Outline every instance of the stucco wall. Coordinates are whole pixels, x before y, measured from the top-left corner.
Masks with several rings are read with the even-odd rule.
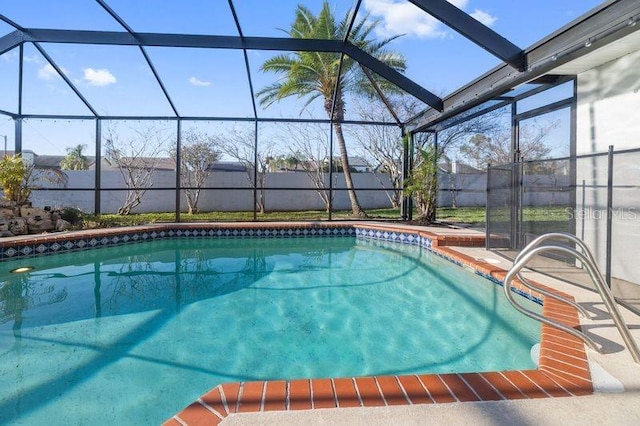
[[[613,145],[616,151],[640,147],[640,50],[578,75],[577,142],[577,155],[607,151],[609,145]],[[640,284],[640,270],[637,266],[637,255],[640,242],[640,154],[621,154],[614,157],[614,201],[612,231],[612,276]],[[577,235],[584,238],[587,243],[596,253],[600,265],[604,270],[606,257],[607,160],[605,156],[577,160],[577,200],[576,223]],[[580,191],[584,182],[585,191]]]

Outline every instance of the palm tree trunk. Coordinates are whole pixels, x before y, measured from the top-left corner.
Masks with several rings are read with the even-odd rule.
[[[362,209],[358,201],[353,182],[348,158],[348,154],[342,129],[341,122],[344,118],[344,99],[340,88],[338,88],[339,92],[335,98],[336,104],[332,111],[332,97],[325,97],[324,107],[327,114],[331,119],[333,111],[333,120],[336,120],[333,124],[334,129],[340,154],[341,162],[352,210],[352,215],[356,217],[366,217],[366,213]],[[330,164],[333,165],[333,158],[330,158]],[[334,154],[330,153],[331,157]]]
[[[358,217],[366,217],[365,213],[362,209],[357,198],[353,182],[348,158],[348,154],[342,128],[340,123],[334,123],[334,128],[338,147],[340,153],[341,163],[346,184],[351,205],[352,215]]]

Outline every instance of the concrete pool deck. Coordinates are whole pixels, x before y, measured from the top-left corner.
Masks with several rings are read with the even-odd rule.
[[[530,278],[572,296],[590,312],[591,319],[579,319],[574,309],[553,301],[545,301],[544,314],[583,328],[603,347],[606,356],[587,349],[575,338],[543,324],[540,365],[536,370],[490,373],[393,376],[264,382],[233,383],[217,386],[187,408],[168,420],[166,424],[310,424],[459,424],[469,422],[475,424],[640,424],[640,366],[633,363],[614,326],[603,310],[603,304],[595,293],[539,274],[529,273]],[[356,222],[308,223],[254,223],[164,224],[106,230],[95,230],[4,239],[0,240],[0,255],[3,259],[78,250],[155,238],[176,237],[204,237],[223,230],[228,235],[261,232],[261,236],[275,236],[279,233],[306,235],[324,228],[325,235],[335,235],[348,227],[356,230],[359,236],[390,241],[419,236],[419,240],[408,240],[499,281],[511,265],[509,261],[484,249],[484,234],[470,230],[408,226],[392,223]],[[622,308],[635,339],[640,342],[640,318]]]

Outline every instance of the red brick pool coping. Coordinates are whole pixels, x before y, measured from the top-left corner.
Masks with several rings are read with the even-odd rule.
[[[366,407],[478,401],[489,401],[590,395],[593,390],[584,344],[575,337],[543,324],[541,338],[539,368],[531,370],[472,373],[358,377],[225,383],[217,386],[168,420],[164,425],[210,425],[219,423],[230,414],[248,412],[302,410],[348,407]],[[459,252],[451,247],[484,247],[484,236],[467,232],[438,234],[417,228],[398,225],[363,223],[306,223],[278,224],[268,223],[174,224],[154,225],[13,238],[0,240],[0,247],[17,246],[119,235],[135,232],[154,231],[166,229],[225,228],[266,228],[273,229],[353,227],[357,229],[404,233],[430,239],[433,252],[474,269],[484,275],[502,281],[507,271]],[[514,287],[543,301],[543,316],[555,319],[575,328],[580,328],[577,312],[573,307],[535,293],[515,281]],[[571,297],[563,293],[538,284],[549,291]]]

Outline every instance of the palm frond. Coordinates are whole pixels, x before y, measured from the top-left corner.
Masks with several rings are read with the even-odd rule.
[[[277,73],[281,76],[280,80],[265,87],[257,93],[261,105],[268,106],[281,99],[292,96],[305,100],[302,110],[306,109],[313,101],[321,97],[328,101],[333,100],[341,54],[318,52],[295,52],[275,56],[264,62],[261,67],[261,71]],[[328,1],[323,1],[321,11],[316,16],[307,7],[300,5],[296,8],[294,20],[289,31],[290,36],[296,38],[325,39],[339,39],[344,38],[354,12],[350,10],[338,20]],[[401,54],[388,49],[389,43],[401,36],[395,36],[379,40],[373,37],[376,28],[381,23],[380,19],[370,19],[369,13],[356,19],[350,35],[350,41],[359,48],[375,57],[390,67],[403,73],[406,68],[406,60]],[[353,92],[370,96],[375,92],[361,69],[353,59],[346,56],[343,62],[340,89],[341,96],[349,92]],[[391,93],[400,93],[400,89],[381,77],[373,75],[382,89]]]
[[[281,54],[268,59],[264,62],[260,68],[261,71],[267,72],[271,72],[280,73],[289,71],[292,65],[296,63],[295,57],[290,54]]]

